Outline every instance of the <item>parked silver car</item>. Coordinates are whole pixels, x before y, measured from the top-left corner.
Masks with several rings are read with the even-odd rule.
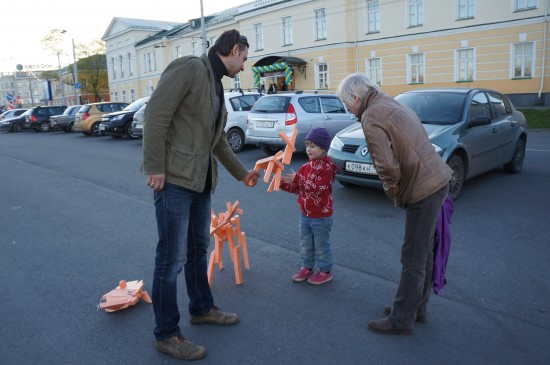
[[[227,134],[227,140],[232,150],[236,153],[241,151],[246,143],[248,143],[245,137],[247,126],[247,117],[251,109],[257,100],[263,96],[258,92],[247,92],[240,90],[238,91],[232,91],[224,93],[226,109],[228,113],[227,118],[227,122],[224,130]]]
[[[295,127],[298,131],[295,146],[297,151],[305,151],[305,137],[313,128],[322,127],[327,128],[333,136],[341,130],[357,122],[356,117],[348,111],[341,100],[334,94],[325,94],[297,92],[267,95],[258,100],[248,114],[248,119],[246,137],[248,141],[261,147],[266,153],[271,154],[275,151],[285,146],[285,142],[280,138],[279,134],[282,130],[290,137]]]
[[[141,138],[143,135],[143,124],[145,109],[147,105],[147,103],[140,107],[140,108],[133,116],[132,128],[134,136]]]

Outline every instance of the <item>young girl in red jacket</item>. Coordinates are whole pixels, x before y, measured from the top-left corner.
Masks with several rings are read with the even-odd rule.
[[[301,166],[297,173],[285,174],[282,178],[281,189],[298,195],[298,201],[301,212],[299,228],[300,232],[300,251],[302,267],[292,278],[295,282],[302,282],[307,280],[309,284],[318,285],[328,282],[332,280],[332,250],[329,235],[333,221],[332,217],[333,208],[332,185],[338,168],[327,155],[332,138],[328,130],[324,128],[314,128],[306,137],[306,152],[309,158],[308,162]],[[318,269],[317,273],[313,270],[316,265]]]

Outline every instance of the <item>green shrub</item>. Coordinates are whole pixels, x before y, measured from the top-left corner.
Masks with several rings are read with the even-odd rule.
[[[527,123],[529,129],[536,129],[545,128],[550,129],[550,108],[545,109],[517,109],[525,115]]]

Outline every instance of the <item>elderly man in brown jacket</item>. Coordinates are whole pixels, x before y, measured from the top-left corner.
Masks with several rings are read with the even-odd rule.
[[[393,306],[386,306],[384,311],[389,317],[370,321],[367,328],[378,333],[405,334],[412,334],[415,322],[426,322],[426,309],[432,285],[434,232],[438,214],[448,192],[448,185],[453,173],[434,149],[418,117],[412,110],[381,91],[378,85],[372,82],[364,75],[358,73],[347,76],[339,85],[337,93],[344,103],[360,120],[372,159],[387,195],[395,205],[406,210],[405,236],[401,252],[402,273]]]
[[[184,267],[191,324],[235,325],[240,321],[236,314],[221,311],[214,303],[207,276],[207,249],[210,242],[209,232],[211,208],[211,194],[217,185],[217,161],[221,162],[233,177],[249,186],[254,186],[259,174],[244,167],[229,147],[224,129],[227,117],[221,80],[224,76],[233,77],[243,70],[249,47],[247,39],[234,29],[221,34],[207,56],[196,57],[192,56],[179,58],[171,62],[161,75],[159,82],[149,101],[145,112],[143,144],[143,171],[147,176],[146,184],[154,191],[157,225],[159,238],[156,250],[152,295],[155,318],[155,348],[178,359],[193,360],[204,357],[206,353],[204,348],[183,337],[179,325],[180,317],[177,299],[177,278]]]

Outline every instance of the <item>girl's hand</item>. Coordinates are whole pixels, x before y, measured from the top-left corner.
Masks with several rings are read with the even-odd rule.
[[[293,182],[295,178],[296,174],[292,168],[291,169],[292,174],[286,174],[282,176],[282,181],[289,184]]]

